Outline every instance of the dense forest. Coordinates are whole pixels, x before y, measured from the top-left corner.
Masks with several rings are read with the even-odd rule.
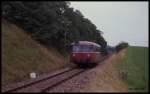
[[[80,40],[84,40],[91,41],[95,42],[101,45],[103,53],[104,52],[106,52],[105,47],[106,49],[107,43],[105,40],[102,35],[102,31],[98,30],[96,26],[78,10],[73,9],[75,8],[70,7],[70,2],[63,1],[61,2],[35,2],[30,2],[16,1],[10,2],[12,1],[4,1],[0,4],[2,4],[2,17],[12,22],[26,30],[32,37],[32,38],[36,40],[47,47],[55,47],[62,50],[69,47],[70,43]]]

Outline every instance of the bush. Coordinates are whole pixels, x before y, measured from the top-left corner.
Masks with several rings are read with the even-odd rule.
[[[117,52],[123,49],[128,47],[129,45],[129,44],[125,42],[120,42],[122,43],[119,43],[116,47]]]

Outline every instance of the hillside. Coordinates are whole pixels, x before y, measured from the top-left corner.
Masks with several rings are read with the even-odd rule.
[[[59,68],[59,69],[63,67],[67,64],[67,59],[60,55],[55,48],[50,48],[48,49],[39,44],[35,41],[27,34],[20,28],[13,24],[2,19],[2,60],[2,85],[5,85],[9,83],[17,82],[22,80],[29,79],[29,73],[31,72],[35,72],[39,75],[43,73],[46,73],[55,70]]]

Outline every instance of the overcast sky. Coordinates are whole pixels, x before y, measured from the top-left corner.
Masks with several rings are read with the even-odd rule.
[[[97,27],[100,30],[104,32],[103,36],[108,43],[109,45],[114,46],[118,44],[119,42],[124,41],[129,43],[129,45],[138,46],[148,46],[148,6],[148,2],[99,2],[101,1],[93,2],[83,2],[79,1],[81,2],[71,2],[71,7],[72,7],[81,11],[85,18],[87,18],[93,22]]]

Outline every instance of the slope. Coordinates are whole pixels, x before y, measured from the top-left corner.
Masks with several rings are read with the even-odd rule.
[[[67,59],[60,55],[55,48],[50,48],[48,49],[39,44],[35,41],[31,39],[31,37],[27,34],[20,28],[9,22],[3,19],[2,20],[2,61],[2,85],[10,84],[11,83],[21,81],[27,79],[29,79],[29,74],[32,72],[34,72],[38,74],[39,75],[43,73],[45,73],[61,68],[65,67],[68,64]]]

